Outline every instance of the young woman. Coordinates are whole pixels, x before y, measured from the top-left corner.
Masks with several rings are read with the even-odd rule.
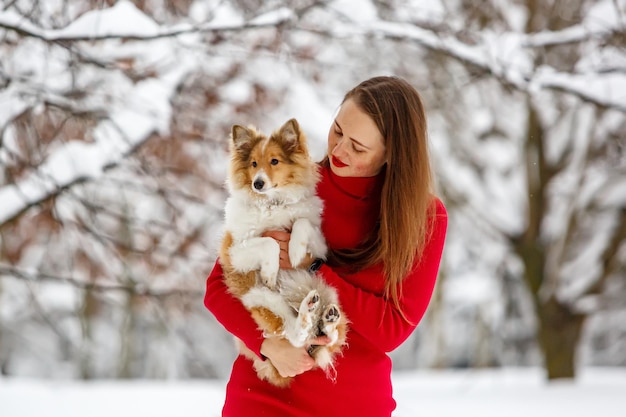
[[[362,82],[347,93],[329,131],[327,157],[320,163],[321,179],[316,190],[325,203],[322,226],[330,251],[328,260],[317,272],[338,291],[341,306],[350,323],[346,346],[336,362],[336,380],[331,380],[314,364],[305,347],[295,348],[283,339],[265,338],[242,304],[227,292],[218,262],[207,280],[205,305],[225,327],[261,357],[270,360],[283,376],[296,376],[288,388],[278,388],[258,378],[250,360],[240,356],[236,359],[227,388],[223,417],[269,416],[284,417],[332,416],[343,417],[389,417],[396,405],[392,396],[390,352],[406,340],[422,318],[430,301],[438,272],[447,226],[447,213],[442,203],[433,193],[431,167],[429,161],[425,112],[418,92],[404,80],[394,77],[375,77]],[[276,232],[271,235],[281,244],[281,267],[290,267],[287,252],[288,233]],[[309,344],[327,344],[326,338],[318,338]]]

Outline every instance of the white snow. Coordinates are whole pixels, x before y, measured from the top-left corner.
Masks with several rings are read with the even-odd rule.
[[[59,37],[83,37],[86,33],[96,37],[102,37],[111,35],[120,36],[153,36],[159,33],[159,26],[155,21],[148,17],[133,4],[127,0],[122,0],[117,2],[111,7],[107,9],[91,11],[84,14],[58,33]]]
[[[355,7],[355,3],[350,0],[334,0],[331,5],[334,9],[343,14],[350,17],[350,19],[356,22],[367,23],[378,19],[378,14],[376,9],[370,0],[360,1],[358,7]]]
[[[622,417],[626,404],[626,368],[597,368],[583,369],[579,378],[574,382],[560,382],[546,383],[540,370],[535,368],[525,369],[439,371],[423,370],[398,372],[393,375],[395,398],[398,405],[393,417],[551,417],[555,416],[584,417],[595,415],[606,417]],[[0,379],[0,401],[3,417],[134,417],[139,416],[162,417],[180,416],[191,417],[220,417],[224,394],[225,381],[218,380],[172,381],[96,381],[86,382],[47,380],[13,379]]]
[[[71,88],[91,91],[79,110],[108,113],[84,142],[71,138],[51,149],[42,165],[0,186],[0,226],[20,212],[84,178],[96,179],[154,133],[169,134],[172,100],[185,77],[201,68],[208,78],[228,71],[236,55],[247,51],[233,43],[227,53],[204,43],[200,32],[216,28],[240,28],[246,24],[242,16],[226,2],[215,0],[201,7],[196,1],[191,20],[172,26],[160,25],[127,0],[120,0],[111,7],[89,11],[64,28],[52,29],[34,24],[10,10],[0,10],[0,25],[11,26],[46,40],[96,39],[100,42],[75,43],[86,57],[118,68],[101,75],[96,66],[83,68],[78,74],[68,71],[69,51],[34,38],[23,41],[1,62],[11,82],[0,94],[0,128],[3,144],[0,150],[0,164],[7,164],[19,150],[10,120],[44,98],[54,103],[67,104],[62,97]],[[621,49],[606,47],[583,58],[572,73],[563,73],[548,67],[533,69],[535,48],[606,36],[610,31],[623,29],[624,13],[614,9],[624,1],[600,0],[586,15],[584,23],[561,31],[526,34],[515,32],[480,32],[472,44],[406,23],[382,21],[371,2],[333,1],[333,7],[347,18],[327,32],[339,38],[362,35],[396,37],[482,68],[539,100],[544,90],[560,90],[616,109],[604,117],[610,121],[597,128],[619,131],[626,108],[626,56]],[[625,414],[626,371],[622,369],[587,369],[575,383],[545,385],[539,369],[515,370],[507,369],[498,371],[418,372],[395,374],[399,416],[557,416],[578,417],[597,413],[605,417]],[[482,234],[490,234],[490,226],[513,234],[522,228],[524,178],[520,173],[507,174],[507,168],[514,166],[518,150],[490,135],[473,150],[482,168],[490,168],[481,176],[467,166],[459,166],[446,158],[455,146],[470,146],[471,132],[466,137],[434,142],[440,176],[462,197],[467,189],[469,202],[478,210],[463,219],[475,222],[478,227],[450,229],[446,257],[462,261],[453,266],[447,299],[454,307],[487,304],[494,311],[501,306],[494,272],[510,250],[491,236],[492,246],[486,246]],[[122,416],[219,415],[225,381],[174,381],[89,382],[0,378],[0,417],[39,416]],[[209,118],[229,117],[235,123],[266,123],[261,130],[271,130],[290,117],[296,117],[309,137],[315,160],[323,154],[328,126],[342,94],[337,85],[314,86],[285,50],[276,55],[266,54],[250,60],[239,79],[219,91],[233,103],[245,102],[253,93],[253,82],[286,92],[283,103],[263,120],[238,120],[239,115],[216,109]],[[572,299],[586,288],[603,246],[601,241],[590,239],[585,251],[566,268],[578,281],[567,286],[561,296]],[[572,205],[600,199],[607,208],[626,202],[626,183],[622,180],[601,187],[604,177],[588,178],[579,191]],[[480,135],[506,124],[521,126],[517,109],[503,99],[498,111],[477,106],[471,128]],[[569,119],[562,121],[560,141],[550,143],[551,160],[558,160],[569,142],[576,145],[576,152],[586,151],[587,122],[576,112],[577,136],[568,135]],[[2,319],[8,322],[25,310],[32,296],[24,285],[8,293],[6,279],[1,290],[12,295],[11,302],[0,303]],[[77,304],[70,286],[50,285],[37,294],[48,308]],[[449,18],[440,1],[413,5],[407,18],[427,19],[435,26]],[[260,16],[247,24],[261,26],[296,20],[292,11],[281,8]],[[138,217],[164,221],[165,215],[150,199],[143,199],[133,207]],[[24,272],[36,269],[48,249],[41,245],[31,247],[21,260]],[[223,181],[227,160],[217,152],[207,158],[211,176],[217,183]],[[326,63],[345,58],[331,43],[316,56]],[[556,209],[548,237],[559,236],[566,226],[555,218],[565,211]],[[559,120],[546,104],[541,115],[548,127]],[[161,236],[165,246],[176,247],[179,238],[170,232]],[[149,75],[132,81],[120,72],[122,68]],[[77,208],[60,199],[54,209],[70,212]],[[220,206],[222,195],[207,196],[207,205]],[[152,39],[144,42],[124,42],[117,38],[132,37]],[[95,259],[106,259],[106,254],[86,246]],[[167,367],[172,366],[161,350],[155,357]],[[203,222],[207,217],[199,212],[185,217]],[[585,297],[580,304],[581,309],[598,301]],[[480,230],[480,236],[463,235],[463,230]],[[515,10],[516,21],[524,18],[522,8]],[[431,137],[446,138],[442,127]],[[432,113],[431,127],[436,126],[437,114]],[[471,250],[466,260],[462,255],[469,245]],[[50,368],[67,366],[48,362]],[[336,18],[319,25],[338,23]],[[218,222],[207,227],[220,230]],[[463,221],[451,218],[451,226]],[[153,289],[166,284],[152,282]],[[577,177],[560,179],[577,182]],[[41,345],[48,343],[41,334]],[[134,273],[148,275],[143,269]]]
[[[273,25],[294,18],[294,13],[290,8],[284,7],[261,15],[254,18],[250,23],[253,25],[263,26],[268,25]]]

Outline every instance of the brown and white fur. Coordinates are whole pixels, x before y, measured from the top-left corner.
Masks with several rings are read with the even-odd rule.
[[[317,346],[308,350],[318,365],[332,378],[334,371],[333,360],[346,341],[347,319],[340,309],[336,292],[314,273],[305,269],[312,258],[325,258],[327,247],[321,231],[321,216],[323,204],[314,192],[319,176],[316,164],[310,159],[305,137],[295,119],[291,119],[268,138],[253,128],[236,125],[232,127],[230,150],[231,154],[228,184],[230,194],[225,207],[225,233],[220,252],[225,282],[230,292],[241,299],[267,337],[284,337],[297,347],[304,346],[307,340],[324,335],[330,337],[331,343],[326,346]],[[277,386],[288,386],[292,378],[282,377],[269,360],[262,360],[239,340],[239,351],[253,361],[258,376]],[[261,236],[268,230],[290,230],[289,260],[296,269],[279,269],[279,245],[273,238]]]

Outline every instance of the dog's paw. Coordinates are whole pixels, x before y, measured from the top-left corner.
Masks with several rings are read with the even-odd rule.
[[[296,268],[302,263],[308,253],[308,249],[306,243],[298,242],[292,239],[291,239],[289,243],[289,259],[292,266]]]
[[[333,323],[338,322],[341,317],[341,314],[337,306],[333,304],[327,306],[324,312],[323,317],[324,323]]]
[[[301,302],[298,310],[298,314],[295,321],[293,323],[293,328],[289,330],[287,337],[292,344],[297,347],[303,346],[306,341],[310,338],[312,331],[317,311],[320,305],[320,298],[319,293],[315,290],[311,290],[304,298]]]
[[[301,218],[296,220],[293,224],[289,244],[289,256],[292,267],[298,267],[305,258],[309,250],[309,243],[312,237],[313,227],[309,221]]]
[[[338,336],[338,332],[337,327],[339,324],[341,317],[341,313],[338,307],[333,304],[329,304],[325,309],[322,315],[322,325],[321,327],[323,331],[331,340],[330,346],[331,345],[337,342]]]
[[[309,251],[314,258],[326,258],[327,252],[328,250],[326,242],[320,229],[318,228],[314,228],[314,233],[310,236],[309,245]]]
[[[315,290],[311,290],[307,296],[305,298],[302,303],[302,305],[303,309],[306,305],[307,312],[310,313],[314,312],[316,310],[320,303],[320,297],[317,291]]]
[[[266,248],[264,248],[266,255],[261,262],[259,274],[264,285],[272,289],[275,289],[277,284],[277,277],[279,269],[280,246],[271,238],[267,243]]]
[[[278,267],[274,266],[271,262],[265,262],[261,264],[260,275],[262,281],[264,285],[271,289],[275,289],[277,285],[277,281]]]

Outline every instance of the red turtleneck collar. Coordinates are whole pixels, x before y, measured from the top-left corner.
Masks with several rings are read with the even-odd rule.
[[[385,176],[384,169],[379,175],[372,177],[342,177],[335,175],[329,167],[321,166],[320,171],[322,177],[317,189],[319,195],[324,202],[324,212],[322,222],[322,228],[328,244],[332,249],[355,248],[367,238],[369,232],[374,228],[379,216],[381,191]]]

